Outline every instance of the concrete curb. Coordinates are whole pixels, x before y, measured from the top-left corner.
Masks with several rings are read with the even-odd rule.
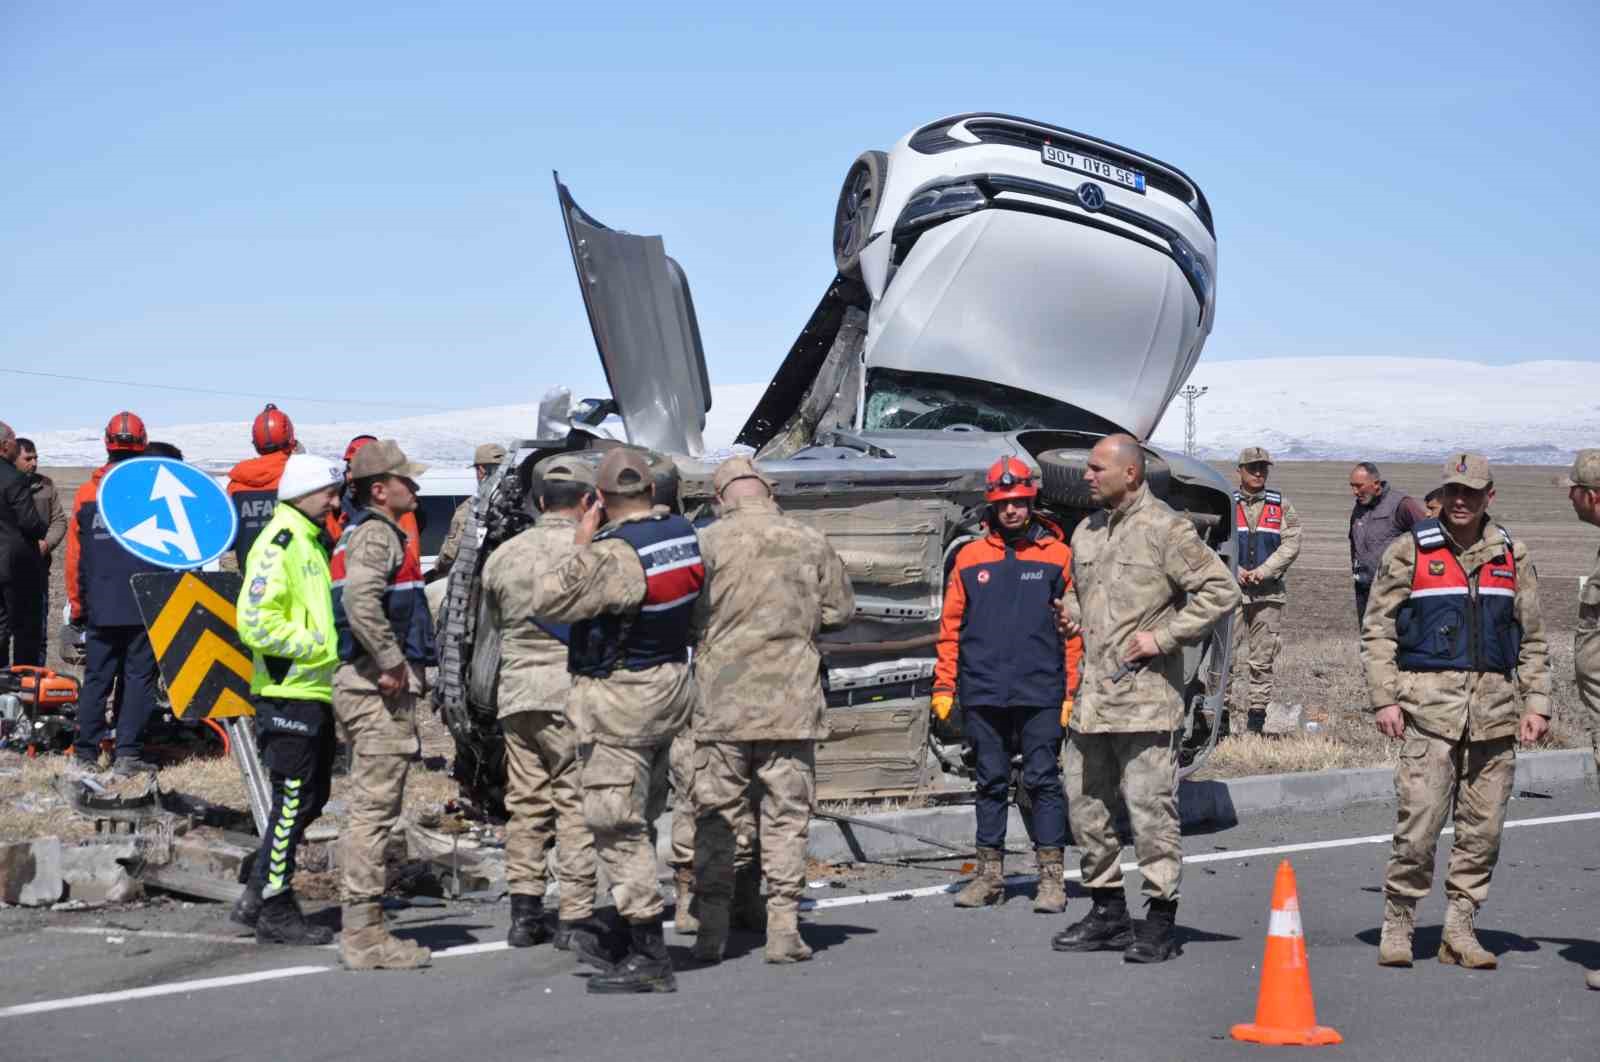
[[[1220,780],[1185,781],[1179,788],[1180,819],[1186,828],[1207,827],[1223,828],[1237,824],[1242,817],[1285,810],[1332,810],[1360,803],[1393,801],[1393,768],[1382,767],[1253,776]],[[812,820],[807,855],[822,861],[838,862],[952,855],[909,837],[823,820]],[[974,813],[970,805],[891,812],[856,816],[945,842],[970,852],[973,843]],[[1594,754],[1588,749],[1523,753],[1517,757],[1516,792],[1593,779],[1596,773]],[[1007,834],[1010,848],[1025,847],[1027,835],[1016,808],[1011,808]]]

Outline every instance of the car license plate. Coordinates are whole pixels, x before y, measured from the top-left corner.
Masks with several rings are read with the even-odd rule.
[[[1145,193],[1145,174],[1117,166],[1099,158],[1064,149],[1050,144],[1044,144],[1041,150],[1041,156],[1044,163],[1101,178],[1141,194]]]

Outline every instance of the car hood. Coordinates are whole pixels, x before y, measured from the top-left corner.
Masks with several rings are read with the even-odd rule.
[[[675,260],[667,256],[660,236],[638,236],[608,228],[581,209],[556,174],[555,182],[562,216],[589,319],[609,385],[631,443],[667,452],[698,456],[703,450],[703,433],[712,398],[699,331],[686,276]]]

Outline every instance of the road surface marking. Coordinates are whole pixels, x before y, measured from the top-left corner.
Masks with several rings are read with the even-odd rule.
[[[327,972],[340,968],[336,966],[297,966],[230,976],[164,984],[135,989],[42,1001],[0,1008],[0,1019],[117,1002],[195,992]],[[1390,834],[1374,835],[1197,854],[1183,858],[1183,863],[1202,864],[1387,843],[1392,839]],[[959,891],[956,883],[942,885],[801,902],[801,910],[825,910],[872,903],[938,896]],[[1506,821],[1505,829],[1511,829],[1599,820],[1600,811]],[[433,958],[463,957],[509,950],[504,940],[463,945],[433,952]],[[1036,880],[1036,875],[1008,875],[1007,885],[1026,884]],[[1081,871],[1071,869],[1063,875],[1068,879],[1081,879]],[[1122,864],[1124,872],[1137,871],[1136,861]],[[1441,833],[1453,834],[1453,827],[1446,827]],[[135,931],[111,931],[131,935]],[[204,935],[168,934],[183,937]]]

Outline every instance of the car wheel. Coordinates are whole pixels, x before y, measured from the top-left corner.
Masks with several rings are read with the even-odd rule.
[[[1093,509],[1096,505],[1084,476],[1090,451],[1086,449],[1057,449],[1040,452],[1036,458],[1042,470],[1042,494],[1049,501],[1072,508]]]
[[[887,154],[880,151],[868,151],[862,153],[848,171],[837,203],[833,234],[833,250],[838,273],[849,278],[860,278],[859,256],[872,232],[887,173]]]

